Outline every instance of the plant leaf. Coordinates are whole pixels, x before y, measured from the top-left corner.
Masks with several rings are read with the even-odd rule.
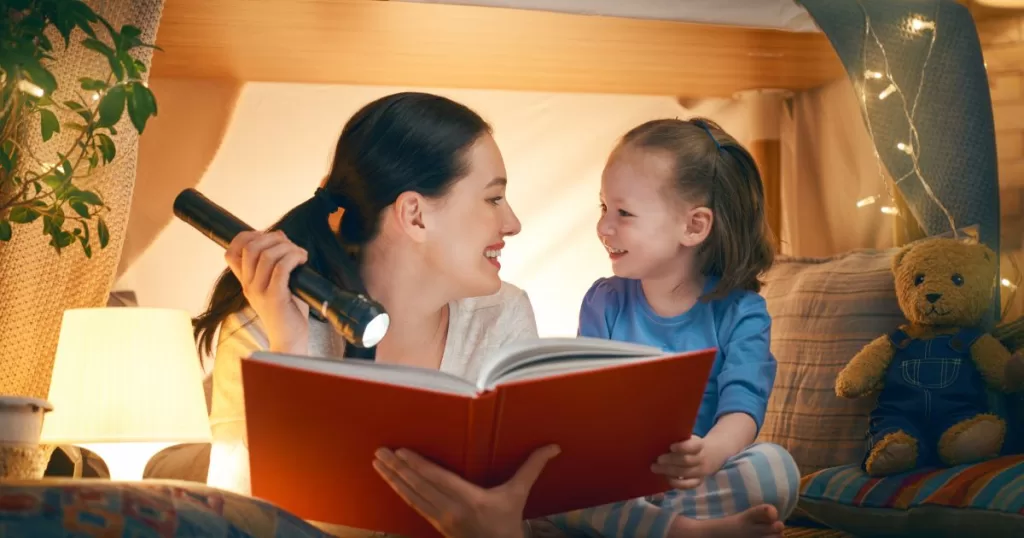
[[[57,82],[52,73],[36,61],[23,63],[21,66],[32,82],[44,90],[45,94],[51,94],[57,89]]]
[[[101,100],[98,108],[100,117],[98,125],[102,127],[110,127],[116,124],[122,117],[125,106],[126,96],[124,86],[113,86],[104,96]]]
[[[87,122],[91,121],[93,117],[93,112],[88,108],[77,102],[68,100],[70,101],[64,101],[64,105],[75,112],[80,116]]]
[[[142,31],[138,27],[131,25],[123,25],[120,32],[123,40],[126,44],[132,42],[136,41],[142,35]]]
[[[108,228],[104,220],[101,218],[98,219],[97,228],[98,235],[101,248],[105,248],[109,242],[110,237]]]
[[[116,147],[111,138],[105,134],[101,133],[97,133],[95,137],[99,145],[99,149],[103,156],[104,164],[109,163],[116,157]]]
[[[129,89],[128,109],[132,122],[139,134],[142,134],[149,118],[156,115],[156,104],[155,99],[151,91],[144,85],[137,83],[133,83]]]
[[[63,183],[63,179],[57,175],[51,174],[42,178],[42,182],[47,185],[50,189],[55,190],[59,189]]]
[[[80,202],[91,205],[97,206],[101,206],[104,204],[97,193],[90,191],[77,191],[69,198],[74,202]]]
[[[79,201],[75,201],[70,203],[71,208],[80,216],[85,219],[89,219],[89,211],[88,207],[83,203]]]
[[[6,148],[9,147],[13,149],[13,143],[9,144],[10,141],[5,141],[4,145],[0,145],[0,169],[6,170],[10,172],[14,170],[14,163],[11,158]]]
[[[40,109],[41,127],[42,138],[44,142],[49,140],[53,135],[55,133],[60,132],[60,124],[58,118],[51,110],[45,109]]]
[[[106,90],[108,86],[106,82],[101,80],[93,79],[88,77],[84,77],[79,79],[80,83],[82,89],[88,91],[97,91]]]
[[[53,229],[51,234],[52,238],[50,244],[51,246],[55,246],[58,250],[71,245],[75,240],[74,234],[58,229]]]
[[[135,59],[125,51],[122,50],[118,52],[118,58],[124,68],[126,75],[129,79],[137,79],[141,77],[135,65]]]
[[[19,206],[12,209],[8,218],[10,222],[22,224],[31,223],[41,215],[33,209],[23,206]]]
[[[12,227],[9,221],[5,220],[0,220],[0,241],[8,241],[12,238],[13,232]]]

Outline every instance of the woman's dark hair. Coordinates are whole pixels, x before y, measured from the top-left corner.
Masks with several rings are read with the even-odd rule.
[[[650,121],[631,130],[622,139],[619,146],[665,151],[675,160],[674,186],[683,199],[705,205],[713,212],[713,223],[709,236],[698,250],[698,260],[702,273],[719,279],[714,289],[704,299],[721,298],[736,290],[761,291],[760,277],[774,262],[774,249],[771,230],[767,224],[764,189],[761,176],[754,159],[744,147],[712,121],[702,118],[688,120],[668,119]]]
[[[377,235],[381,212],[401,194],[410,191],[429,197],[444,196],[456,181],[468,173],[467,151],[481,135],[490,132],[490,126],[477,114],[465,106],[446,98],[431,94],[407,92],[385,96],[364,106],[345,125],[338,140],[330,171],[322,190],[287,213],[269,229],[283,231],[290,240],[308,252],[308,264],[344,290],[366,292],[360,277],[361,248]],[[227,317],[248,306],[239,281],[229,269],[223,272],[216,283],[207,310],[194,320],[194,335],[201,350],[212,354],[215,331]],[[339,233],[332,230],[327,218],[338,207],[344,208]]]

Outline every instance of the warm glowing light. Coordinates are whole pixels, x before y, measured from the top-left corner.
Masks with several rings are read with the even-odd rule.
[[[857,207],[859,208],[874,204],[878,201],[878,196],[870,196],[857,201]]]

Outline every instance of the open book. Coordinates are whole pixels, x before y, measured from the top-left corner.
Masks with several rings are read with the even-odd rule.
[[[435,530],[395,494],[371,467],[377,447],[408,448],[479,485],[489,488],[508,480],[534,449],[554,442],[562,448],[560,455],[548,463],[529,496],[525,516],[536,517],[657,493],[669,489],[665,478],[652,473],[649,466],[673,443],[687,438],[691,433],[715,356],[716,349],[669,355],[656,348],[592,338],[550,338],[518,342],[500,349],[472,381],[434,370],[356,360],[327,359],[258,352],[242,363],[253,496],[268,500],[306,519],[415,537],[439,536]]]

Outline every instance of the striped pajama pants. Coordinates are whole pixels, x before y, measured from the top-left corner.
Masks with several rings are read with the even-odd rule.
[[[799,491],[799,471],[791,455],[780,445],[758,442],[728,460],[721,470],[705,479],[699,487],[687,490],[672,490],[658,495],[550,516],[547,520],[567,535],[610,538],[664,538],[674,515],[697,519],[719,518],[739,513],[749,508],[762,504],[772,504],[778,509],[780,520],[787,519],[796,507]]]

